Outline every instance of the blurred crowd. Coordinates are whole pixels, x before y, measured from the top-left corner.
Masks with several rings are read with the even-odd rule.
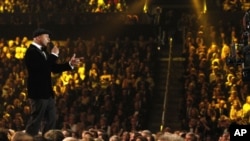
[[[69,37],[63,41],[59,40],[53,42],[60,47],[60,53],[59,62],[68,61],[74,52],[78,56],[84,56],[84,61],[73,72],[65,72],[59,75],[52,74],[56,102],[58,110],[57,116],[58,120],[56,129],[50,131],[44,135],[33,137],[30,141],[42,140],[65,141],[74,140],[91,141],[179,141],[185,140],[198,141],[226,141],[230,140],[229,132],[228,130],[231,123],[235,122],[239,124],[249,124],[250,91],[248,83],[243,82],[241,73],[242,65],[227,65],[226,58],[231,51],[231,46],[241,41],[241,29],[223,20],[219,21],[215,26],[208,23],[202,24],[200,17],[190,13],[183,13],[175,25],[177,30],[180,30],[183,35],[183,52],[182,54],[185,59],[184,65],[186,70],[183,76],[184,81],[183,90],[183,107],[180,113],[180,120],[182,124],[182,128],[172,132],[171,127],[155,133],[153,133],[146,127],[149,122],[150,109],[155,87],[154,70],[157,69],[155,63],[159,52],[155,49],[159,45],[153,36],[149,37],[140,36],[135,40],[131,40],[129,36],[122,38],[117,37],[109,41],[104,35],[87,40],[81,38],[73,39]],[[0,125],[2,137],[6,135],[14,141],[17,138],[25,137],[30,138],[23,131],[30,113],[30,109],[27,98],[26,81],[27,73],[24,67],[22,59],[30,40],[26,37],[17,37],[13,39],[0,38],[0,81],[1,96],[0,100],[1,106],[0,112],[1,116]]]
[[[250,7],[248,6],[249,4],[249,0],[224,0],[223,2],[222,9],[226,11],[237,11],[246,10]]]
[[[70,0],[66,1],[60,0],[46,0],[42,1],[36,0],[1,0],[0,3],[0,13],[40,13],[45,11],[56,12],[71,12],[75,13],[96,12],[119,12],[126,11],[128,7],[126,5],[130,3],[129,0]]]
[[[184,92],[183,108],[180,116],[182,120],[182,128],[194,132],[203,139],[208,137],[214,139],[221,138],[226,134],[229,139],[229,130],[230,124],[235,123],[243,125],[250,124],[250,111],[249,107],[250,103],[250,95],[249,82],[242,80],[242,73],[243,65],[240,63],[236,64],[236,62],[228,62],[229,55],[232,55],[234,48],[236,53],[242,52],[238,46],[243,40],[242,35],[244,30],[242,25],[235,25],[227,21],[219,20],[216,25],[208,24],[204,25],[200,24],[194,28],[187,27],[185,38],[183,54],[186,59],[185,63],[184,86],[185,91]]]
[[[81,24],[98,23],[104,21],[109,21],[109,22],[113,20],[118,21],[121,23],[125,23],[133,21],[132,23],[149,23],[151,19],[146,15],[142,14],[149,9],[148,5],[151,1],[145,1],[143,0],[134,2],[130,0],[70,0],[66,1],[62,0],[46,0],[42,1],[36,0],[0,0],[0,24],[6,24],[21,25],[26,24],[30,25],[51,24],[58,24],[62,25],[69,24],[74,24],[72,25]],[[137,21],[143,17],[144,21]],[[146,17],[149,19],[145,21]]]
[[[82,131],[89,129],[98,129],[103,131],[109,135],[119,134],[124,131],[137,131],[146,128],[154,85],[153,73],[154,63],[157,53],[155,49],[155,44],[153,38],[146,39],[142,36],[138,37],[138,40],[132,41],[129,37],[108,41],[104,35],[99,38],[93,38],[87,41],[80,38],[73,40],[69,38],[64,41],[55,41],[54,43],[58,45],[60,49],[60,53],[59,62],[69,61],[68,57],[74,53],[78,56],[84,56],[83,63],[78,66],[74,71],[65,72],[59,75],[52,74],[56,101],[58,112],[58,119],[57,128],[59,129],[72,131],[77,137],[81,137]],[[5,40],[3,37],[0,44],[1,60],[0,66],[1,86],[1,107],[0,111],[1,117],[0,124],[1,128],[12,129],[16,131],[20,131],[24,130],[30,110],[27,98],[26,81],[27,74],[22,59],[27,47],[30,42],[26,37],[17,37],[13,40]]]

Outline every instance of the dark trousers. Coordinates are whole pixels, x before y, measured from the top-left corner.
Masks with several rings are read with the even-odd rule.
[[[28,99],[30,100],[31,110],[31,115],[26,127],[25,131],[31,135],[36,135],[41,131],[43,135],[46,132],[51,129],[55,129],[56,123],[56,111],[55,100],[52,98],[48,98],[50,99]],[[43,129],[40,127],[42,127],[41,125],[43,122]]]

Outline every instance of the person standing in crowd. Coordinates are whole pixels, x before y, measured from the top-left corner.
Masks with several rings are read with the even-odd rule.
[[[33,41],[30,45],[25,54],[24,60],[27,70],[28,74],[27,83],[28,96],[31,108],[31,113],[30,118],[26,126],[25,130],[28,134],[33,135],[38,135],[39,131],[43,134],[49,130],[55,128],[56,122],[56,107],[54,97],[54,92],[52,86],[52,82],[51,73],[60,73],[66,71],[73,70],[80,62],[81,58],[76,58],[75,53],[69,61],[61,64],[57,63],[57,59],[59,54],[59,49],[57,46],[53,46],[50,44],[52,43],[50,39],[51,32],[49,30],[41,28],[37,28],[33,33]],[[50,51],[51,52],[47,51],[49,46],[52,46]],[[43,129],[41,129],[41,123],[43,123]]]
[[[242,108],[243,112],[242,115],[243,113],[243,118],[248,120],[249,123],[250,121],[250,96],[247,96],[246,99],[245,103],[244,103]]]

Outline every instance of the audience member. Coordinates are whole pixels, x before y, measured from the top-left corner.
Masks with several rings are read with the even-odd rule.
[[[44,134],[45,139],[49,141],[62,141],[65,137],[61,130],[52,129],[48,131]]]
[[[227,65],[226,58],[231,51],[230,45],[239,42],[236,27],[228,27],[231,29],[219,29],[224,31],[217,31],[216,25],[196,25],[199,20],[185,13],[180,21],[186,24],[181,25],[185,31],[184,43],[185,63],[186,68],[184,86],[185,91],[182,115],[183,128],[177,131],[152,134],[144,125],[148,122],[147,115],[155,84],[154,77],[152,72],[156,50],[143,35],[133,42],[128,36],[123,39],[117,37],[114,41],[108,41],[104,35],[99,40],[96,36],[89,40],[84,40],[80,37],[75,40],[68,38],[65,44],[58,41],[54,41],[62,48],[60,54],[59,63],[65,60],[64,56],[76,51],[79,55],[84,54],[85,58],[85,62],[81,64],[81,69],[75,71],[71,73],[67,72],[60,75],[53,75],[53,82],[56,93],[56,102],[58,109],[58,117],[57,130],[50,131],[43,136],[36,136],[32,138],[25,135],[30,140],[42,140],[46,141],[53,140],[87,140],[92,141],[96,140],[105,141],[111,140],[136,141],[179,141],[186,140],[195,141],[208,139],[219,140],[229,140],[229,135],[227,129],[231,121],[240,121],[249,117],[248,88],[241,80],[241,66],[236,67]],[[26,84],[25,80],[27,76],[21,61],[23,59],[22,54],[27,48],[29,42],[25,36],[21,42],[21,37],[15,37],[15,39],[4,40],[3,38],[0,43],[0,55],[1,59],[0,76],[2,96],[1,98],[2,104],[0,111],[3,116],[1,120],[1,127],[8,129],[13,128],[16,132],[12,139],[22,137],[23,125],[27,124],[27,118],[30,113],[30,108],[27,103],[27,91],[24,87]],[[83,12],[90,11],[94,12],[109,11],[109,10],[96,5],[92,4],[91,8],[81,9],[90,4],[77,2],[67,5],[63,5],[58,1],[54,7],[55,11],[65,8],[65,12],[73,7],[73,11],[79,10]],[[40,6],[37,4],[28,8],[23,7],[21,11],[34,11],[36,6],[41,7],[36,12],[47,10],[51,10],[53,3],[45,0],[48,7]],[[123,23],[133,24],[138,23],[140,18],[136,15],[133,16],[129,15],[129,21]],[[59,19],[62,24],[71,23],[66,19]],[[13,23],[23,24],[22,19],[13,21]],[[50,16],[44,22],[54,22]],[[10,8],[4,12],[14,11]],[[19,5],[25,5],[24,1]],[[189,22],[193,20],[197,20],[197,22]],[[6,135],[4,130],[3,138]],[[232,33],[228,35],[224,33]]]
[[[78,139],[73,137],[66,137],[61,141],[78,141]]]
[[[30,135],[22,131],[19,131],[15,132],[11,138],[11,141],[34,141],[33,136]]]

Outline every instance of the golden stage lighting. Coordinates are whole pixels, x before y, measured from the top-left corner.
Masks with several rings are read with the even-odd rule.
[[[192,3],[195,10],[197,14],[204,13],[206,13],[207,9],[206,0],[192,0]]]

